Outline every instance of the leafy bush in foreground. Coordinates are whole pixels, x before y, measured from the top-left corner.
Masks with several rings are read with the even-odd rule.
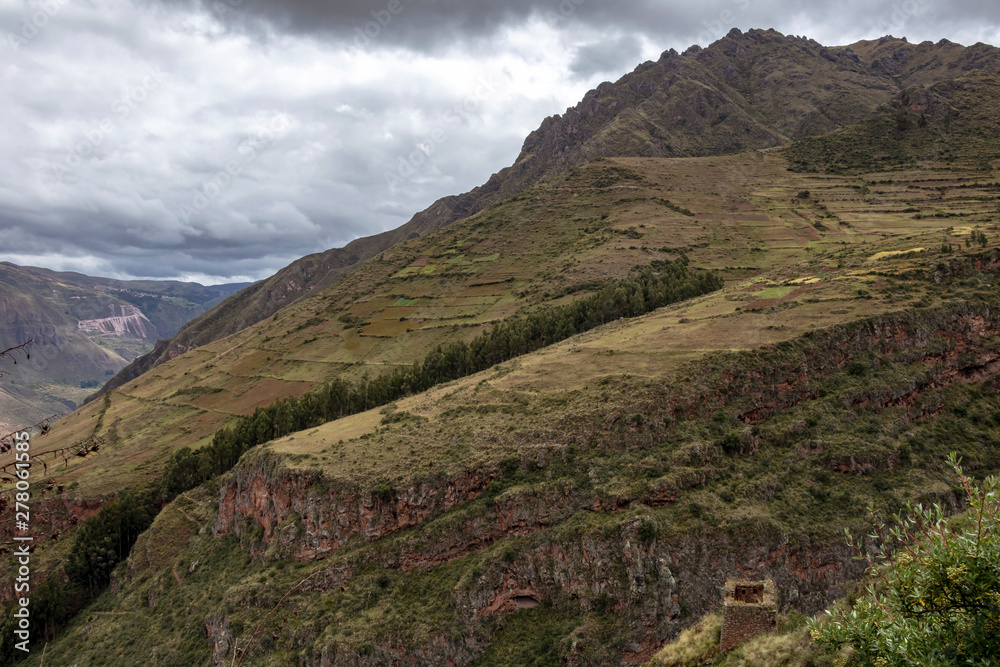
[[[858,559],[868,561],[873,579],[864,596],[851,606],[836,605],[827,621],[811,623],[811,635],[816,642],[833,647],[849,644],[855,649],[853,663],[883,667],[926,665],[993,665],[1000,654],[1000,500],[995,477],[987,478],[979,489],[964,475],[955,454],[949,459],[959,476],[971,509],[964,519],[945,520],[941,505],[910,507],[908,514],[897,515],[889,529],[881,528],[871,537],[877,541],[878,557],[885,562],[878,566],[868,557],[862,545],[847,537],[859,553]],[[891,547],[900,543],[905,545],[891,554]]]

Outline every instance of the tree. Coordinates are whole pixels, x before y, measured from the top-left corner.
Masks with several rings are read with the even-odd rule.
[[[848,535],[848,541],[858,552],[857,559],[868,562],[870,579],[863,596],[852,605],[836,604],[828,616],[810,624],[814,642],[838,648],[848,643],[855,649],[854,663],[881,667],[910,666],[993,665],[1000,654],[1000,498],[997,493],[997,478],[989,477],[978,488],[965,476],[954,453],[949,460],[958,475],[970,505],[966,516],[946,519],[941,505],[908,507],[907,513],[896,515],[890,526],[880,528],[870,537],[876,541],[877,554],[874,560]],[[904,545],[893,552],[894,545]]]
[[[150,526],[158,510],[159,505],[156,495],[150,492],[136,493],[126,491],[111,501],[104,504],[98,514],[84,522],[78,530],[72,547],[64,564],[65,571],[70,581],[89,589],[91,596],[95,596],[100,590],[109,584],[112,571],[117,564],[126,558],[139,535]]]

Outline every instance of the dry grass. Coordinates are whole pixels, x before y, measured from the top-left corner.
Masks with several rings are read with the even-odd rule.
[[[683,632],[672,642],[659,651],[647,665],[647,667],[695,667],[705,664],[719,653],[722,621],[721,613],[716,613],[703,618],[697,623]]]

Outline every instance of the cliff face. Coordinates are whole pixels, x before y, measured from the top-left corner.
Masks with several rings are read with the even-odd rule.
[[[503,466],[471,469],[454,477],[433,476],[403,489],[364,489],[324,477],[321,471],[295,469],[265,447],[250,454],[223,480],[214,535],[237,534],[251,556],[263,561],[324,559],[356,545],[387,541],[373,556],[352,558],[310,580],[303,590],[313,594],[339,588],[367,567],[419,572],[481,553],[503,540],[522,539],[516,553],[489,560],[452,590],[449,602],[464,628],[461,636],[437,635],[415,652],[386,641],[362,656],[325,647],[305,650],[302,665],[471,664],[497,635],[493,620],[534,607],[614,612],[626,637],[612,661],[637,665],[693,619],[719,607],[723,582],[730,578],[773,579],[781,607],[814,614],[844,593],[844,586],[864,571],[840,537],[809,537],[809,530],[793,533],[768,519],[689,529],[668,522],[654,510],[685,501],[714,478],[712,468],[651,481],[645,496],[616,493],[592,481],[603,476],[598,467],[572,472],[580,459],[568,445],[534,447],[520,462],[520,470],[536,470],[537,481],[500,490],[490,484],[504,480]],[[758,424],[818,398],[816,385],[867,353],[890,359],[901,368],[925,369],[913,380],[888,389],[873,385],[844,396],[850,408],[866,414],[903,407],[902,418],[913,425],[937,416],[921,399],[954,383],[988,381],[1000,370],[1000,350],[985,342],[1000,334],[1000,311],[987,305],[962,304],[932,312],[889,314],[838,327],[768,351],[722,356],[665,401],[648,405],[651,423],[663,416],[693,419],[723,410],[734,411],[745,424]],[[578,431],[548,434],[561,441],[588,442],[593,450],[638,447],[634,431],[609,429],[617,420],[606,415]],[[843,457],[820,449],[811,454],[825,470],[861,477],[900,466],[898,458],[880,455]],[[608,648],[583,629],[575,638],[568,665],[608,665]],[[223,615],[205,623],[219,665],[230,659],[231,631]],[[957,274],[976,268],[958,264],[941,270]],[[989,256],[976,266],[993,266],[997,259]],[[937,498],[953,505],[955,499],[947,492]],[[669,426],[649,437],[668,437]]]
[[[723,583],[731,577],[773,578],[781,594],[784,609],[791,605],[808,614],[819,611],[844,592],[844,584],[857,578],[863,571],[843,541],[793,541],[779,530],[685,532],[657,525],[668,537],[650,540],[641,533],[646,518],[640,514],[617,529],[544,534],[510,560],[500,559],[455,589],[449,602],[458,612],[467,633],[460,638],[439,636],[415,653],[387,644],[377,646],[361,661],[352,652],[333,653],[323,650],[308,654],[303,665],[470,664],[478,657],[478,649],[493,639],[483,625],[490,619],[541,606],[611,612],[622,619],[629,638],[614,661],[637,665],[696,617],[718,608]],[[533,535],[594,509],[595,497],[556,483],[548,489],[506,493],[495,499],[485,512],[471,516],[455,516],[432,528],[434,537],[408,539],[400,550],[384,551],[378,566],[421,571],[484,549],[501,539]],[[330,495],[304,484],[301,477],[281,473],[266,485],[272,494],[289,494],[290,505],[307,513],[290,522],[278,512],[262,517],[262,543],[250,550],[259,554],[267,543],[272,556],[284,551],[296,558],[323,557],[323,548],[316,549],[317,532],[329,531],[328,522],[318,522],[308,511],[327,516],[349,506],[362,517],[355,527],[342,523],[337,538],[359,533],[367,543],[392,534],[434,505],[418,501],[421,511],[413,513],[415,497],[452,497],[465,480],[451,480],[437,489],[427,486],[415,495],[411,488],[385,504],[364,493]],[[311,594],[339,588],[369,562],[334,570],[311,582],[306,589]],[[231,638],[224,618],[212,618],[205,628],[215,648],[216,664],[226,664]],[[589,637],[581,636],[568,665],[608,665],[601,648]],[[234,479],[223,490],[223,502],[216,531],[241,530],[232,491],[239,483]],[[237,473],[264,485],[263,468]]]
[[[249,518],[251,530],[262,527],[262,541],[251,549],[252,555],[261,556],[262,549],[273,545],[283,556],[301,560],[322,558],[336,552],[351,538],[357,535],[366,543],[423,523],[432,515],[447,511],[479,495],[490,480],[483,473],[472,471],[460,478],[444,481],[430,481],[381,497],[374,493],[355,489],[323,490],[323,480],[312,475],[280,470],[276,459],[266,455],[251,456],[245,465],[223,485],[218,519],[213,531],[217,536],[230,532],[240,533]]]
[[[118,307],[119,313],[107,317],[78,321],[78,327],[81,331],[106,336],[122,336],[129,335],[141,338],[151,338],[155,336],[155,329],[152,324],[139,308],[131,305],[123,305]],[[116,310],[112,306],[112,311]]]
[[[610,651],[584,632],[578,633],[566,665],[642,664],[666,641],[688,626],[692,619],[719,608],[724,581],[733,577],[773,577],[785,609],[792,605],[806,613],[818,612],[843,593],[845,585],[862,574],[864,568],[851,559],[854,554],[842,543],[792,543],[782,534],[766,535],[767,543],[759,543],[762,535],[692,534],[647,543],[638,535],[642,520],[637,519],[611,535],[592,533],[569,539],[552,540],[520,552],[512,562],[495,564],[455,589],[449,602],[459,613],[466,632],[461,636],[437,635],[417,650],[400,648],[391,642],[374,646],[363,658],[349,650],[305,650],[301,664],[319,666],[400,664],[431,665],[467,665],[474,662],[496,633],[486,629],[491,622],[502,626],[504,618],[521,610],[544,607],[607,611],[622,619],[627,635],[626,643]],[[223,616],[208,619],[205,630],[214,648],[214,664],[222,666],[231,660],[232,632]],[[354,572],[340,570],[336,576],[310,583],[307,592],[314,594],[340,587]]]

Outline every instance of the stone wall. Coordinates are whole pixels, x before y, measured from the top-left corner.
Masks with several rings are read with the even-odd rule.
[[[726,593],[721,638],[721,651],[725,652],[758,635],[773,630],[776,626],[777,610],[773,582],[767,580],[760,582],[730,581],[725,586]]]

